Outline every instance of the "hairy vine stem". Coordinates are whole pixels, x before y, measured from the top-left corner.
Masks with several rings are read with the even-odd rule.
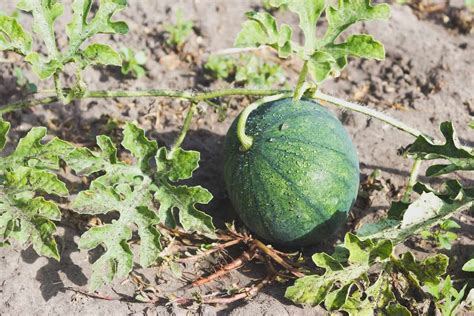
[[[293,95],[292,90],[272,89],[257,89],[235,88],[217,90],[200,92],[159,89],[129,91],[121,90],[114,91],[102,90],[85,92],[84,94],[71,97],[75,100],[93,98],[125,98],[148,97],[164,97],[179,98],[189,100],[195,103],[221,97],[236,96],[236,95],[262,97],[269,96],[275,96],[283,94]],[[327,102],[339,107],[364,114],[374,118],[392,126],[415,137],[422,135],[427,135],[416,129],[409,126],[398,120],[371,108],[328,95],[318,91],[313,97],[317,100]],[[45,105],[54,103],[59,101],[57,96],[49,96],[8,104],[0,108],[0,115],[11,112],[40,105]],[[40,91],[40,94],[48,93],[55,93],[55,90]]]
[[[149,97],[166,97],[186,99],[197,103],[198,102],[221,97],[241,95],[248,96],[254,96],[259,97],[270,96],[282,93],[288,93],[288,90],[232,88],[230,89],[226,89],[200,92],[160,89],[142,90],[130,91],[120,90],[112,91],[106,90],[88,91],[80,95],[76,95],[72,97],[73,100],[97,98],[126,98]],[[40,105],[45,105],[54,103],[59,101],[58,96],[46,96],[48,97],[37,98],[29,100],[8,104],[0,108],[0,114],[3,114]],[[56,93],[56,90],[45,90],[37,94],[47,94]],[[66,92],[69,90],[62,90]]]
[[[170,154],[171,155],[179,148],[180,148],[189,130],[192,120],[193,117],[196,112],[197,107],[196,103],[193,102],[190,107],[187,113],[186,117],[184,121],[183,126],[179,135],[171,149]]]
[[[411,127],[400,121],[385,114],[365,106],[343,100],[323,93],[319,91],[313,97],[319,100],[325,101],[340,107],[364,114],[379,120],[392,126],[413,136],[416,137],[423,135],[427,136],[420,131]]]
[[[410,203],[410,197],[413,191],[413,189],[417,181],[418,176],[422,162],[422,160],[420,159],[415,159],[414,163],[413,163],[406,189],[402,198],[402,202],[405,203]]]
[[[305,61],[303,65],[302,69],[300,73],[296,87],[294,93],[293,97],[294,101],[296,101],[300,100],[304,92],[304,87],[306,82],[306,78],[308,73],[308,61]]]
[[[237,125],[237,136],[241,144],[241,151],[244,152],[248,151],[253,145],[253,137],[246,134],[246,125],[249,115],[261,105],[268,102],[272,102],[292,95],[288,93],[286,94],[281,94],[273,96],[260,99],[246,107],[239,117]]]

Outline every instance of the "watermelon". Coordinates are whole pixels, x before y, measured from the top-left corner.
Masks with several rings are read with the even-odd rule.
[[[294,101],[290,98],[263,104],[251,113],[247,121],[246,134],[254,138],[253,146],[247,151],[243,151],[237,135],[237,118],[230,128],[225,140],[224,155],[224,178],[231,202],[242,221],[254,234],[271,243],[289,246],[302,246],[315,244],[331,235],[343,225],[357,196],[359,184],[359,164],[356,150],[348,134],[339,120],[323,106],[311,100]]]

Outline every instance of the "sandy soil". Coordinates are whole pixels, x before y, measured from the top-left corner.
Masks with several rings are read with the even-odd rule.
[[[323,91],[342,97],[363,102],[431,135],[440,136],[438,125],[445,120],[453,121],[463,142],[473,146],[474,138],[466,127],[474,114],[474,31],[459,26],[456,21],[459,3],[452,1],[454,7],[444,13],[452,18],[447,24],[442,13],[424,15],[407,6],[393,5],[393,18],[388,22],[379,22],[362,25],[357,29],[368,31],[385,44],[388,58],[383,62],[363,61],[352,62],[341,78],[323,85]],[[210,82],[203,77],[202,65],[210,52],[230,47],[244,19],[244,13],[257,5],[259,1],[241,0],[144,0],[130,2],[130,8],[121,14],[130,24],[130,35],[104,38],[116,47],[123,45],[144,50],[148,56],[147,76],[139,80],[124,77],[115,69],[90,69],[86,76],[88,84],[95,89],[139,89],[152,88],[205,89],[228,86],[226,82]],[[324,313],[321,309],[293,305],[283,297],[285,285],[275,285],[267,288],[253,300],[225,306],[204,306],[187,310],[172,304],[168,306],[92,299],[70,289],[87,289],[87,279],[91,272],[88,253],[76,250],[81,229],[69,223],[66,216],[60,226],[61,263],[39,257],[30,249],[23,250],[0,249],[0,315],[43,315],[47,314],[88,315],[136,315],[186,315],[195,313],[206,315],[311,315]],[[5,118],[13,122],[12,143],[33,126],[48,126],[51,134],[82,144],[93,144],[96,135],[110,132],[111,122],[135,121],[162,144],[170,145],[182,121],[186,103],[162,99],[119,99],[76,102],[66,107],[51,105],[10,114]],[[398,149],[413,141],[409,136],[361,115],[335,110],[350,132],[359,151],[363,180],[375,169],[381,169],[385,189],[372,195],[370,200],[360,200],[352,212],[350,227],[372,220],[385,212],[390,199],[396,197],[408,174],[410,162],[397,154]],[[207,210],[221,221],[232,219],[233,215],[223,186],[221,156],[223,137],[233,119],[244,104],[237,99],[231,103],[228,119],[221,123],[218,116],[205,107],[202,115],[195,123],[183,147],[202,151],[202,164],[194,180],[211,190],[215,198]],[[162,46],[164,24],[171,22],[178,7],[195,23],[194,34],[179,54]],[[453,269],[466,261],[473,251],[473,219],[466,213],[456,218],[462,225],[462,236],[448,255],[453,258]],[[11,64],[0,64],[0,103],[5,104],[23,97],[16,87]],[[259,266],[251,266],[225,279],[226,284],[244,284],[261,276]],[[173,281],[169,274],[158,278],[156,269],[138,270],[139,275],[165,288],[178,286],[185,283]],[[103,292],[115,296],[113,290],[130,296],[135,289],[131,282],[117,282]],[[440,251],[429,244],[420,245],[413,241],[406,244],[422,256]],[[12,12],[15,2],[2,1],[0,11]],[[286,22],[296,23],[295,18],[278,12]],[[288,69],[290,83],[295,81],[296,74]],[[29,16],[21,16],[22,21],[29,23]],[[58,25],[64,27],[67,16]]]

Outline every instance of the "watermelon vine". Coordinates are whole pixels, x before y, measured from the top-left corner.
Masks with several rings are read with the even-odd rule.
[[[40,91],[32,98],[0,107],[0,149],[6,148],[10,125],[1,115],[35,106],[93,98],[166,97],[187,100],[190,105],[180,133],[170,149],[148,138],[145,131],[130,122],[125,125],[121,144],[128,159],[119,159],[120,148],[106,135],[97,136],[97,146],[81,147],[57,138],[45,142],[46,128],[35,127],[19,141],[14,150],[7,148],[0,158],[0,246],[32,247],[39,255],[60,260],[56,228],[65,207],[79,215],[97,216],[105,220],[89,226],[80,238],[79,249],[90,250],[100,247],[103,251],[93,264],[88,290],[96,291],[119,278],[126,278],[133,271],[135,260],[143,267],[167,264],[177,272],[180,263],[200,259],[236,245],[246,246],[242,254],[214,273],[195,280],[189,287],[197,287],[212,281],[253,260],[265,263],[269,275],[256,285],[229,296],[206,298],[147,297],[142,293],[134,299],[148,302],[164,298],[184,303],[193,300],[211,304],[226,303],[254,296],[262,287],[277,280],[296,281],[287,288],[285,296],[296,304],[322,305],[329,311],[343,311],[351,315],[399,315],[422,314],[423,302],[431,302],[429,312],[439,311],[444,315],[453,315],[467,293],[467,286],[454,287],[450,276],[446,274],[449,258],[440,254],[418,261],[411,252],[395,253],[397,245],[431,227],[438,225],[456,213],[472,209],[474,204],[474,189],[453,178],[453,172],[474,172],[474,149],[460,144],[452,123],[444,122],[440,128],[445,140],[439,141],[397,120],[375,110],[325,94],[319,90],[321,82],[340,75],[351,57],[381,60],[386,56],[383,44],[367,34],[352,34],[341,41],[341,36],[350,26],[361,21],[386,20],[391,16],[388,4],[373,4],[368,0],[339,0],[337,7],[324,0],[270,0],[265,3],[274,8],[285,7],[298,16],[304,43],[294,42],[292,26],[281,24],[269,12],[250,12],[235,42],[235,47],[257,49],[261,46],[271,47],[281,59],[295,58],[301,61],[302,68],[294,90],[237,88],[198,92],[157,89],[138,91],[91,91],[83,79],[83,71],[90,66],[122,66],[122,56],[111,46],[93,41],[98,34],[124,34],[129,31],[126,22],[115,20],[115,16],[127,6],[127,0],[100,0],[94,9],[92,0],[73,0],[71,20],[65,29],[67,44],[59,48],[54,24],[66,9],[59,1],[21,0],[16,8],[32,15],[34,22],[31,34],[14,16],[0,15],[0,49],[21,55],[39,79],[51,81],[55,89]],[[344,221],[357,194],[359,171],[356,153],[342,126],[320,103],[331,104],[375,118],[416,138],[404,153],[414,161],[403,199],[393,202],[386,218],[348,233],[332,254],[316,253],[311,258],[317,269],[301,265],[293,256],[275,249],[281,244],[301,246],[314,243],[337,228]],[[181,148],[201,101],[216,109],[221,97],[244,96],[254,100],[240,115],[227,135],[225,176],[232,202],[251,233],[231,226],[217,230],[211,217],[198,208],[212,201],[212,194],[204,187],[183,185],[180,181],[190,179],[199,165],[200,153]],[[73,193],[59,175],[67,168],[87,180],[87,188]],[[433,160],[446,162],[430,166],[425,173],[428,178],[440,177],[444,185],[440,189],[418,181],[420,164]],[[208,249],[193,254],[172,250],[174,240],[190,240]],[[75,70],[75,82],[66,88],[62,77],[70,63]],[[275,177],[251,176],[252,168],[272,168]],[[306,129],[306,135],[326,137],[326,144],[296,134]],[[322,38],[315,36],[322,17],[326,19]],[[34,38],[42,41],[45,51],[34,49]],[[465,265],[465,271],[474,271],[472,260]],[[298,183],[297,192],[288,190],[289,184]],[[281,157],[271,156],[271,150],[284,152]],[[286,169],[285,160],[294,162],[293,169]],[[260,237],[275,243],[272,247],[260,241]],[[331,163],[316,159],[326,154]],[[317,184],[328,186],[325,192]],[[255,193],[255,187],[267,193]],[[190,25],[180,20],[188,31]],[[313,172],[309,181],[308,168]]]

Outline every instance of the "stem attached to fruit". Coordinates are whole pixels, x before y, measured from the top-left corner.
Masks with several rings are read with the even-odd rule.
[[[237,123],[237,135],[239,140],[241,144],[241,151],[244,152],[249,151],[253,144],[253,138],[245,133],[246,126],[247,120],[251,112],[258,108],[261,105],[265,103],[276,101],[280,99],[286,98],[291,96],[291,93],[282,94],[276,95],[269,97],[262,98],[251,104],[241,113]]]
[[[302,69],[299,76],[298,80],[293,97],[293,100],[296,101],[300,100],[304,93],[304,89],[308,72],[308,61],[305,61]]]

